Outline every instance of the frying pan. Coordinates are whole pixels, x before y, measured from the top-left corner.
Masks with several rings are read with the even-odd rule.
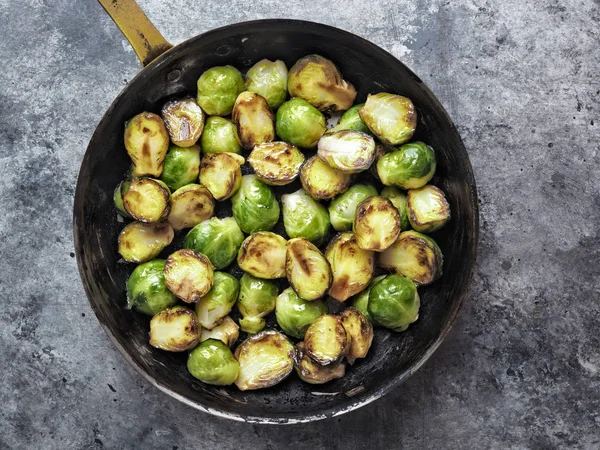
[[[377,399],[406,380],[429,358],[448,333],[467,294],[475,262],[478,236],[478,207],[475,182],[468,156],[456,128],[442,106],[422,80],[389,53],[360,37],[333,27],[310,22],[284,19],[252,21],[230,25],[201,34],[173,47],[164,39],[133,0],[99,0],[127,38],[145,67],[116,98],[100,122],[84,155],[77,183],[73,216],[74,238],[79,271],[92,308],[112,342],[128,361],[152,384],[173,397],[199,410],[234,420],[264,423],[292,423],[313,421],[345,413]],[[124,122],[141,111],[158,112],[168,99],[196,93],[196,80],[203,71],[213,66],[230,64],[244,71],[261,59],[282,60],[290,67],[298,58],[314,52],[335,61],[344,76],[358,89],[357,102],[365,100],[367,94],[382,91],[402,94],[412,99],[419,113],[416,140],[424,140],[436,150],[438,164],[437,173],[432,182],[445,191],[452,210],[452,221],[434,236],[444,253],[444,274],[436,283],[420,290],[422,302],[419,320],[402,334],[378,328],[370,354],[348,370],[345,377],[320,386],[305,384],[293,375],[277,386],[265,390],[241,392],[234,387],[216,387],[203,384],[189,376],[185,364],[186,355],[159,351],[148,346],[148,317],[126,310],[125,282],[133,267],[120,261],[116,246],[118,234],[124,225],[118,222],[112,200],[113,189],[124,176],[130,164],[123,142]],[[230,208],[223,203],[216,214],[222,217],[230,214]],[[176,247],[171,246],[160,257],[164,257]]]

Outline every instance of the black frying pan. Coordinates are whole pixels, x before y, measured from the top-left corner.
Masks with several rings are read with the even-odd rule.
[[[230,419],[266,423],[308,422],[345,413],[375,400],[407,379],[429,358],[449,331],[466,296],[475,262],[478,232],[478,209],[475,183],[468,156],[457,131],[441,104],[419,78],[390,54],[362,38],[332,27],[310,22],[280,19],[240,23],[213,30],[190,39],[172,48],[152,25],[133,0],[99,0],[128,38],[145,67],[116,98],[100,122],[85,153],[76,188],[73,225],[77,259],[82,280],[91,305],[105,331],[123,356],[149,381],[163,391],[194,408]],[[118,222],[112,200],[113,189],[123,177],[130,164],[123,142],[124,122],[141,111],[160,112],[161,106],[170,98],[196,93],[196,80],[203,71],[213,66],[231,64],[244,71],[263,58],[283,60],[289,67],[299,58],[310,53],[320,54],[334,61],[358,90],[357,102],[364,101],[368,93],[384,91],[402,94],[412,99],[418,110],[418,125],[415,140],[422,140],[433,146],[437,153],[438,167],[433,183],[445,191],[452,210],[452,221],[434,236],[444,253],[444,275],[435,284],[420,290],[422,303],[419,320],[402,334],[378,329],[368,357],[351,367],[344,378],[319,386],[302,383],[294,374],[281,384],[266,390],[240,392],[234,387],[221,388],[203,384],[190,377],[185,366],[186,355],[154,350],[148,343],[148,317],[125,309],[125,282],[133,266],[119,262],[117,236],[124,224]],[[230,215],[226,206],[222,206],[217,215]]]

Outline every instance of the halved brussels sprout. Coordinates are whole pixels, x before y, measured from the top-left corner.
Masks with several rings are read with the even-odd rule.
[[[123,204],[126,211],[132,218],[141,222],[157,222],[165,218],[169,213],[171,207],[170,202],[170,192],[167,186],[163,182],[149,178],[138,178],[131,181],[126,192],[122,193]]]
[[[204,127],[204,113],[194,99],[190,98],[184,98],[182,99],[169,101],[163,107],[161,113],[173,144],[180,147],[189,147],[194,145],[200,137]]]
[[[360,248],[357,243],[355,236],[350,232],[339,233],[331,242],[326,249],[325,256],[330,264],[333,276],[333,281],[329,291],[330,296],[341,302],[360,292],[367,287],[373,276],[374,268],[374,253]]]
[[[372,318],[368,310],[368,303],[369,295],[370,291],[374,284],[387,276],[385,275],[381,275],[374,278],[369,285],[365,289],[351,299],[350,306],[351,306],[360,312],[372,323]]]
[[[356,210],[356,216],[353,226],[353,230],[358,246],[364,250],[369,250],[377,252],[382,252],[393,244],[399,236],[401,229],[400,216],[398,211],[388,199],[378,196],[373,196],[365,200],[359,204]]]
[[[212,116],[207,119],[201,138],[201,146],[204,154],[221,153],[226,152],[239,154],[242,150],[235,124],[228,119],[216,116]]]
[[[172,242],[174,235],[173,228],[167,223],[154,223],[132,222],[124,227],[119,235],[118,242],[118,251],[125,261],[130,262],[141,263],[156,258],[161,251]]]
[[[207,114],[211,115],[226,116],[231,114],[237,96],[244,90],[245,84],[242,74],[232,65],[214,67],[207,70],[201,75],[197,82],[197,103]]]
[[[359,109],[359,116],[372,132],[383,142],[392,145],[397,145],[407,142],[413,135],[415,131],[417,123],[417,113],[411,100],[405,97],[398,95],[386,93],[369,94],[365,105]]]
[[[379,262],[381,267],[392,270],[411,279],[418,285],[426,285],[430,284],[442,275],[443,257],[440,249],[433,239],[423,234],[410,230],[412,231],[402,232],[397,240],[393,245],[380,255]]]
[[[245,273],[240,280],[240,291],[237,304],[238,309],[243,317],[239,321],[241,329],[248,333],[257,333],[265,327],[266,323],[264,317],[274,310],[276,300],[278,293],[278,287],[276,283],[272,281],[257,278],[247,273]]]
[[[318,202],[306,194],[304,190],[301,189],[293,193],[283,195],[281,198],[283,213],[283,220],[286,233],[290,238],[303,237],[307,239],[317,246],[322,244],[329,233],[330,229],[330,223],[329,214],[326,208]]]
[[[346,192],[334,198],[329,206],[329,215],[333,228],[338,231],[351,231],[354,220],[358,204],[370,197],[377,195],[377,190],[371,184],[354,184]],[[284,220],[285,218],[285,205],[284,207]]]
[[[203,156],[200,166],[200,174],[199,179],[201,184],[205,186],[211,193],[216,200],[221,201],[228,199],[238,190],[241,184],[242,177],[241,166],[245,162],[243,157],[234,153],[217,153],[215,154],[208,154]]]
[[[344,130],[352,130],[359,131],[364,133],[371,134],[371,132],[364,122],[362,120],[359,115],[358,110],[364,106],[364,103],[358,104],[347,110],[341,117],[337,125],[329,130],[329,132],[334,132]]]
[[[234,383],[239,374],[240,366],[238,362],[234,357],[229,347],[219,340],[210,339],[202,342],[189,353],[187,367],[190,374],[199,380],[207,384],[216,385],[228,385]]]
[[[199,173],[200,157],[200,148],[197,144],[186,148],[171,145],[164,161],[163,171],[160,178],[168,187],[172,192],[182,187],[197,181]]]
[[[307,160],[301,169],[300,174],[301,183],[305,191],[312,197],[316,199],[330,199],[337,195],[346,191],[349,187],[351,183],[351,175],[333,168],[316,155]]]
[[[304,57],[297,61],[290,70],[288,76],[288,91],[292,97],[301,97],[320,110],[345,111],[353,105],[357,92],[353,85],[343,79],[339,70],[333,62],[319,55],[312,54]]]
[[[161,259],[157,259],[138,265],[134,270],[128,279],[126,284],[127,298],[127,307],[148,315],[152,316],[169,307],[174,306],[177,302],[177,298],[166,286],[163,272],[166,261]]]
[[[415,322],[418,318],[418,314],[420,305],[420,299],[415,284],[408,278],[395,274],[391,274],[374,284],[370,292],[369,297],[368,308],[371,316],[376,323],[384,327],[400,332],[406,330],[410,324]]]
[[[309,325],[322,315],[327,314],[328,310],[326,304],[320,300],[308,301],[299,297],[291,287],[286,289],[277,297],[275,310],[277,322],[283,331],[288,335],[297,338],[303,338]]]
[[[210,218],[214,213],[215,202],[209,190],[204,186],[197,184],[189,184],[175,191],[171,196],[171,210],[167,220],[175,230],[180,230],[193,227],[202,222]]]
[[[374,337],[373,328],[368,318],[358,310],[351,307],[344,310],[340,315],[342,323],[347,332],[351,337],[350,347],[347,355],[347,359],[350,364],[354,364],[355,360],[359,358],[365,358],[371,346]]]
[[[296,372],[301,380],[310,384],[323,384],[334,379],[342,378],[345,374],[345,364],[342,362],[323,366],[313,361],[307,354],[304,342],[300,342],[296,345],[296,349],[294,357],[294,365]]]
[[[266,184],[278,186],[289,184],[297,178],[301,167],[305,159],[304,155],[294,146],[285,142],[270,142],[261,144],[255,146],[248,158],[248,161],[252,167],[257,177]]]
[[[317,363],[323,366],[334,364],[341,360],[347,353],[350,347],[351,337],[343,326],[341,319],[337,316],[327,314],[321,316],[312,323],[307,329],[304,340],[305,349],[308,356]]]
[[[263,59],[250,68],[246,74],[246,90],[257,93],[266,99],[270,108],[275,110],[287,99],[287,85],[288,71],[284,62],[280,60],[273,62],[267,59]]]
[[[128,218],[132,218],[125,209],[123,202],[123,195],[129,188],[130,180],[122,180],[116,187],[113,193],[113,201],[117,210],[122,217]]]
[[[306,300],[315,300],[324,296],[332,282],[332,273],[328,261],[314,244],[304,238],[293,238],[287,242],[286,267],[286,272],[288,281],[298,296]]]
[[[436,157],[432,148],[422,142],[414,142],[401,146],[396,150],[386,154],[377,162],[377,172],[382,183],[387,186],[395,185],[403,189],[413,189],[421,187],[428,183],[434,175],[436,168]]]
[[[239,338],[239,326],[235,321],[228,316],[225,316],[219,325],[210,330],[206,329],[202,329],[199,341],[203,342],[210,339],[221,341],[231,348]]]
[[[237,97],[232,114],[232,119],[236,126],[239,138],[242,145],[245,149],[251,149],[256,145],[267,142],[272,142],[275,138],[275,132],[274,117],[265,98],[258,94],[253,92],[244,91]]]
[[[279,205],[273,193],[269,187],[263,183],[254,175],[246,175],[242,177],[242,183],[240,188],[232,198],[232,211],[234,217],[242,231],[249,234],[259,231],[271,231],[279,219],[280,209]]]
[[[342,130],[336,132],[324,134],[318,142],[318,156],[333,168],[348,173],[357,173],[369,168],[373,160],[375,151],[375,142],[371,136],[365,133],[359,131],[349,130]]]
[[[238,346],[235,352],[235,356],[240,365],[240,371],[235,383],[238,388],[243,391],[265,388],[275,385],[287,377],[293,369],[294,346],[284,335],[276,331],[265,331],[248,338]]]
[[[222,320],[226,316],[230,313],[238,297],[239,291],[239,281],[233,276],[226,273],[214,271],[214,281],[213,286],[207,294],[201,297],[195,305],[195,310],[198,320],[202,327],[208,330],[214,329]]]
[[[167,259],[164,271],[164,276],[167,287],[180,299],[187,303],[194,303],[209,292],[213,286],[214,280],[214,268],[210,261],[206,256],[191,249],[181,249],[170,255]]]
[[[408,216],[407,205],[407,198],[406,194],[394,186],[389,186],[384,188],[381,192],[381,197],[389,199],[399,212],[401,223],[400,227],[402,231],[408,231],[411,227]]]
[[[451,216],[450,207],[442,190],[432,185],[427,185],[418,189],[412,189],[408,191],[407,200],[408,218],[413,229],[422,233],[429,233],[437,230],[441,228],[450,220]]]
[[[150,322],[150,344],[154,347],[163,350],[174,352],[180,352],[188,350],[192,348],[197,344],[200,333],[200,328],[194,312],[182,306],[174,306],[174,307],[166,309],[154,315]]]
[[[283,237],[271,232],[257,232],[246,238],[239,249],[237,260],[240,269],[256,277],[264,279],[273,279],[285,277],[286,241]]]
[[[183,243],[183,247],[192,249],[207,256],[213,265],[218,271],[228,266],[233,262],[244,239],[244,235],[240,229],[236,221],[231,217],[221,219],[214,217],[209,220],[206,220],[195,226],[187,235]]]
[[[127,122],[124,135],[125,147],[128,154],[133,162],[132,175],[136,177],[145,176],[159,177],[163,169],[163,164],[169,145],[169,134],[161,117],[155,114],[147,112],[144,112],[137,115]]]
[[[316,146],[318,141],[326,130],[326,120],[323,114],[304,99],[298,98],[293,98],[280,106],[276,114],[276,132],[280,139],[298,147],[305,148],[312,148]]]

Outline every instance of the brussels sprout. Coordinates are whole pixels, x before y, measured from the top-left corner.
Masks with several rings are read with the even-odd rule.
[[[235,125],[228,119],[216,116],[212,116],[207,119],[201,138],[201,146],[204,154],[219,153],[225,152],[238,154],[242,151],[241,146]]]
[[[190,98],[168,101],[163,107],[161,113],[173,144],[180,147],[190,147],[194,145],[200,137],[204,127],[204,113],[194,99]]]
[[[364,122],[362,120],[359,115],[358,110],[364,106],[364,102],[363,104],[358,104],[347,110],[341,117],[337,125],[329,130],[329,132],[334,132],[344,130],[352,130],[359,131],[364,133],[371,134],[371,132]]]
[[[427,185],[421,188],[408,190],[406,206],[408,211],[408,218],[413,229],[422,233],[429,233],[437,230],[441,228],[450,220],[451,216],[450,207],[446,199],[444,192],[435,186],[431,185]]]
[[[344,327],[340,318],[333,315],[327,314],[321,316],[312,323],[307,329],[304,340],[305,349],[308,356],[317,363],[323,366],[334,364],[341,360],[347,353],[350,347],[351,337]]]
[[[333,168],[317,156],[313,156],[307,160],[301,169],[300,174],[301,183],[305,191],[312,197],[316,199],[330,199],[339,194],[345,192],[349,188],[351,181],[351,175]]]
[[[265,388],[275,385],[287,377],[293,369],[294,346],[283,334],[276,331],[265,331],[248,338],[238,346],[235,352],[235,356],[240,365],[240,371],[235,383],[238,388],[243,391]]]
[[[285,277],[286,240],[282,237],[272,232],[257,232],[246,238],[239,249],[237,260],[240,269],[256,277],[266,279],[273,279]]]
[[[239,281],[233,276],[226,273],[216,271],[214,274],[214,281],[213,286],[207,294],[201,297],[195,305],[195,309],[199,322],[203,328],[210,330],[214,329],[221,321],[226,316],[230,313],[238,297],[239,291]]]
[[[234,357],[229,347],[219,340],[210,339],[202,342],[189,353],[187,367],[190,374],[199,380],[207,384],[216,385],[228,385],[234,383],[238,376],[240,370],[240,366],[238,362]]]
[[[417,113],[411,100],[405,97],[398,95],[386,93],[379,93],[368,95],[365,105],[359,109],[359,116],[372,132],[383,142],[392,145],[397,145],[407,142],[413,135],[415,131],[417,123]]]
[[[145,262],[155,258],[167,246],[172,242],[174,235],[173,228],[167,223],[154,223],[132,222],[123,228],[118,239],[118,251],[125,261],[139,263]]]
[[[215,202],[209,190],[204,186],[197,184],[189,184],[175,191],[171,196],[171,211],[168,217],[168,221],[175,230],[180,230],[193,227],[202,222],[210,218],[214,213]]]
[[[241,167],[244,163],[244,158],[238,154],[232,153],[218,153],[214,154],[208,154],[203,156],[200,166],[200,183],[204,185],[211,193],[216,200],[221,201],[228,199],[238,190],[241,184],[242,176]]]
[[[328,246],[325,253],[326,258],[330,264],[332,270],[333,280],[332,284],[329,290],[329,295],[339,301],[342,302],[365,289],[373,277],[374,265],[374,252],[363,250],[358,246],[355,236],[350,232],[345,232],[337,235]]]
[[[200,157],[200,147],[195,145],[185,148],[171,145],[164,161],[164,167],[160,179],[168,186],[171,191],[175,191],[182,187],[197,181],[199,173]]]
[[[297,338],[303,338],[309,325],[322,315],[327,314],[328,310],[326,304],[320,300],[308,301],[299,297],[291,287],[286,289],[277,297],[275,310],[277,322],[283,331],[288,335]]]
[[[127,190],[122,193],[123,204],[126,211],[132,218],[141,222],[157,222],[168,216],[171,207],[170,204],[170,192],[167,186],[160,181],[149,178],[137,178],[130,182]]]
[[[213,339],[221,341],[231,348],[239,338],[239,327],[235,321],[228,316],[226,316],[219,325],[210,330],[206,329],[202,329],[199,341],[203,342],[209,339]]]
[[[279,219],[280,211],[279,205],[273,193],[269,187],[263,183],[254,175],[246,175],[242,177],[242,183],[240,188],[232,198],[232,208],[233,216],[237,222],[242,231],[249,234],[259,231],[271,231]]]
[[[328,262],[318,248],[305,238],[293,238],[287,242],[286,265],[286,272],[288,280],[291,286],[300,298],[311,301],[323,297],[331,285],[332,279],[331,269]]]
[[[128,122],[127,122],[124,135],[125,148],[133,163],[132,175],[137,177],[146,176],[159,177],[163,169],[163,164],[169,145],[169,134],[162,119],[158,115],[148,112],[144,112],[137,115]]]
[[[305,148],[312,148],[316,146],[318,141],[326,130],[326,119],[322,113],[305,100],[298,98],[294,98],[281,105],[276,114],[276,132],[280,139],[298,147]]]
[[[373,161],[375,150],[375,142],[370,135],[358,131],[350,130],[342,130],[336,132],[324,134],[318,143],[318,156],[331,166],[331,167],[346,173],[356,173],[368,169]]]
[[[294,367],[298,375],[301,380],[310,384],[323,384],[335,379],[342,378],[345,373],[345,364],[342,362],[323,366],[313,361],[307,354],[304,342],[300,342],[296,345],[296,349],[294,357]]]
[[[125,209],[123,202],[123,195],[129,188],[130,180],[122,180],[116,187],[113,193],[113,201],[118,212],[122,216],[126,218],[132,218]]]
[[[237,97],[232,114],[232,120],[236,126],[239,138],[242,145],[245,149],[252,149],[255,145],[271,141],[275,139],[275,134],[274,117],[265,98],[253,92],[244,91]]]
[[[349,188],[346,192],[336,197],[329,205],[329,215],[333,228],[338,231],[346,231],[351,230],[358,204],[370,197],[377,195],[377,191],[371,184],[355,184]],[[284,207],[284,220],[285,218],[285,205]]]
[[[423,234],[413,231],[401,232],[398,239],[393,245],[380,255],[379,262],[381,267],[392,270],[411,279],[418,285],[428,285],[437,279],[442,275],[443,257],[440,249],[433,239]]]
[[[213,265],[218,270],[223,269],[231,264],[235,258],[241,245],[244,240],[244,235],[237,224],[237,222],[231,217],[221,219],[214,217],[209,220],[204,221],[194,227],[187,235],[183,243],[183,247],[192,249],[207,256]]]
[[[194,312],[182,306],[174,306],[174,307],[166,309],[154,315],[150,322],[150,343],[153,347],[164,350],[174,352],[180,352],[188,350],[196,345],[198,341],[200,333],[200,328]]]
[[[244,89],[245,83],[242,74],[232,65],[214,67],[205,71],[200,77],[197,82],[197,90],[198,88],[197,101],[198,105],[209,115],[225,116],[231,114],[236,98]]]
[[[377,252],[382,252],[393,244],[400,234],[400,216],[398,211],[389,200],[379,196],[373,196],[365,200],[359,204],[356,210],[356,216],[353,226],[353,230],[358,246],[364,250],[369,250]]]
[[[320,110],[344,111],[350,108],[353,104],[357,94],[356,90],[352,84],[344,80],[339,70],[333,62],[319,55],[309,55],[299,59],[290,70],[288,77],[288,91],[292,97],[301,97]]]
[[[248,158],[248,161],[252,167],[257,177],[266,184],[278,186],[289,184],[298,177],[300,169],[305,159],[304,155],[294,146],[284,142],[270,142],[261,144],[255,146]]]
[[[283,220],[286,233],[290,238],[303,237],[307,239],[316,245],[321,245],[329,233],[330,229],[330,224],[329,213],[325,207],[306,194],[304,190],[301,189],[293,193],[284,195],[281,198],[283,213]]]
[[[420,299],[415,284],[408,278],[395,274],[391,274],[374,284],[369,295],[368,309],[371,316],[376,323],[387,328],[400,332],[406,330],[411,323],[415,322],[418,318]]]
[[[164,276],[167,287],[179,298],[187,303],[194,303],[209,292],[213,286],[214,280],[214,267],[206,256],[191,249],[181,249],[170,255],[167,259],[164,271]]]
[[[407,205],[407,197],[405,193],[401,191],[397,188],[393,186],[389,186],[384,188],[381,192],[381,197],[389,199],[399,212],[401,223],[400,227],[402,231],[408,231],[411,227],[408,216]]]
[[[377,172],[377,164],[380,159],[386,154],[394,150],[395,147],[387,146],[377,141],[375,147],[375,152],[373,161],[369,169],[369,171],[375,179],[379,180],[379,175]]]
[[[347,359],[350,364],[354,364],[355,360],[359,358],[365,358],[371,346],[374,337],[373,328],[368,318],[358,310],[350,307],[344,310],[340,315],[342,323],[347,332],[351,337],[350,347],[347,355]]]
[[[413,189],[421,187],[428,183],[434,175],[436,168],[436,158],[433,149],[429,146],[421,142],[413,142],[399,147],[398,150],[385,154],[377,163],[377,169],[378,175],[383,184],[387,186],[395,185],[403,189]]]
[[[351,306],[360,312],[372,323],[372,318],[368,310],[368,304],[369,294],[371,289],[374,284],[384,278],[387,275],[381,275],[374,278],[369,285],[365,289],[351,299],[350,306]]]
[[[264,317],[274,310],[278,291],[277,284],[272,281],[257,278],[245,272],[240,281],[240,291],[237,304],[238,309],[243,317],[239,321],[241,329],[248,333],[257,333],[265,327],[266,323]]]
[[[169,307],[173,306],[178,302],[176,297],[166,286],[163,273],[166,260],[156,259],[139,265],[134,270],[128,279],[126,284],[127,298],[127,304],[128,308],[134,309],[139,312],[152,316]]]
[[[267,100],[269,107],[275,110],[287,99],[287,85],[288,71],[284,62],[280,60],[273,62],[267,59],[263,59],[250,68],[246,74],[246,90],[258,93]]]

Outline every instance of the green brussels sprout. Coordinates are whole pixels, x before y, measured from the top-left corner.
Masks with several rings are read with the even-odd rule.
[[[285,268],[286,254],[286,240],[281,236],[271,232],[256,232],[244,240],[239,250],[237,260],[240,269],[258,278],[267,279],[272,279],[281,278],[286,276]]]
[[[253,92],[244,91],[237,97],[232,114],[232,119],[236,127],[240,141],[243,147],[248,150],[259,144],[273,141],[275,137],[274,117],[265,98]]]
[[[241,185],[242,176],[241,167],[245,161],[242,156],[234,153],[218,153],[214,154],[208,154],[203,156],[200,166],[200,183],[208,189],[216,200],[223,201],[229,198],[238,190]]]
[[[231,217],[221,219],[214,217],[209,220],[206,220],[195,226],[186,236],[183,243],[183,247],[192,249],[207,256],[213,265],[218,271],[228,266],[233,262],[244,239],[244,235],[240,229],[236,221]]]
[[[263,59],[250,68],[246,74],[246,90],[257,93],[266,99],[270,108],[275,110],[287,99],[287,87],[288,71],[284,62],[280,60],[273,62],[267,59]]]
[[[296,349],[294,357],[294,367],[300,379],[310,384],[323,384],[334,379],[342,378],[345,373],[345,366],[344,362],[340,362],[324,366],[321,365],[312,360],[307,354],[304,342],[300,342],[296,345]]]
[[[372,134],[370,130],[362,120],[359,115],[358,110],[364,106],[364,102],[363,104],[358,104],[347,110],[341,117],[337,125],[329,130],[329,132],[335,132],[343,130],[353,130],[362,132],[368,134]]]
[[[405,97],[398,95],[386,93],[379,93],[368,95],[365,105],[359,109],[359,116],[377,138],[383,142],[390,145],[398,145],[407,142],[413,135],[415,131],[417,123],[417,113],[411,100]]]
[[[174,192],[171,196],[171,210],[168,217],[168,221],[175,231],[193,227],[213,216],[215,204],[214,200],[209,190],[204,186],[197,184],[188,184]]]
[[[442,190],[432,185],[427,185],[417,189],[412,189],[408,191],[406,204],[408,212],[408,218],[413,229],[422,233],[429,233],[437,230],[443,227],[451,218],[451,213],[449,205]]]
[[[122,216],[126,218],[132,218],[125,209],[123,202],[123,195],[129,188],[130,180],[122,180],[116,187],[113,193],[113,201],[118,212]]]
[[[388,146],[376,141],[375,152],[373,162],[370,167],[369,171],[375,179],[379,180],[379,175],[377,172],[377,164],[382,157],[389,152],[394,150],[394,147]]]
[[[396,150],[386,154],[378,161],[377,166],[378,175],[382,183],[387,186],[393,185],[405,189],[413,189],[421,187],[428,183],[434,175],[436,168],[436,159],[435,154],[432,148],[422,142],[415,142],[403,145]]]
[[[343,79],[339,70],[333,62],[319,55],[312,54],[304,57],[297,61],[290,71],[288,77],[288,90],[291,96],[303,98],[320,110],[345,111],[353,105],[357,92],[353,85]]]
[[[319,317],[309,326],[305,334],[304,341],[305,349],[308,356],[317,363],[323,366],[334,364],[342,360],[346,355],[350,347],[351,337],[344,327],[340,318],[334,315],[327,314]]]
[[[351,336],[350,345],[346,358],[351,366],[359,358],[365,358],[372,344],[374,335],[373,328],[368,318],[358,310],[351,307],[341,312],[340,317],[343,325],[347,332]]]
[[[188,356],[187,367],[190,374],[202,382],[207,384],[220,386],[233,384],[238,377],[240,369],[240,365],[227,345],[218,340],[210,339],[202,342],[191,351]]]
[[[318,142],[318,156],[333,168],[348,173],[357,173],[369,168],[373,160],[375,152],[375,141],[370,135],[358,131],[350,130],[343,130],[324,134]]]
[[[371,289],[369,296],[368,308],[371,316],[376,323],[384,327],[400,332],[406,330],[410,324],[415,322],[418,318],[418,314],[420,305],[420,299],[415,284],[408,278],[396,274],[392,274],[377,282]]]
[[[129,277],[126,284],[127,298],[127,304],[128,308],[133,309],[139,312],[152,316],[169,307],[174,306],[177,302],[177,298],[167,287],[165,283],[163,272],[166,261],[161,259],[155,259],[139,265],[134,270]]]
[[[300,298],[311,301],[323,297],[329,288],[332,282],[332,273],[328,262],[318,248],[305,238],[293,238],[287,242],[286,265],[286,272],[288,280],[291,286]]]
[[[281,198],[283,213],[283,220],[286,233],[290,238],[303,237],[307,239],[317,246],[321,245],[329,233],[330,229],[330,221],[329,214],[326,208],[318,202],[306,194],[304,190],[301,189],[293,193],[283,195]]]
[[[272,281],[257,278],[245,272],[240,281],[240,291],[237,304],[238,309],[243,317],[239,321],[241,329],[246,332],[254,334],[264,329],[266,324],[264,317],[274,310],[276,300],[278,293],[278,287],[276,283]]]
[[[252,167],[257,177],[266,184],[278,186],[289,184],[297,178],[301,167],[305,159],[304,155],[294,146],[285,142],[270,142],[261,144],[255,146],[248,158],[249,163]]]
[[[314,148],[319,140],[326,130],[326,120],[323,114],[304,99],[298,98],[294,98],[281,105],[276,114],[276,132],[280,139],[298,147],[305,148]]]
[[[199,341],[203,342],[209,339],[214,339],[224,343],[231,348],[239,338],[239,327],[235,321],[228,316],[227,316],[222,319],[221,323],[211,330],[206,329],[202,329]]]
[[[334,198],[329,206],[329,215],[333,228],[338,231],[347,231],[351,230],[358,204],[370,197],[377,195],[377,190],[371,184],[354,184],[346,192]],[[284,207],[284,221],[285,219],[285,205]]]
[[[288,335],[297,338],[303,338],[307,329],[310,324],[323,314],[327,314],[328,310],[326,304],[321,300],[308,301],[299,297],[291,287],[286,289],[277,297],[275,311],[277,322],[283,331]]]
[[[137,115],[126,123],[124,138],[125,148],[133,163],[132,175],[136,177],[147,176],[156,177],[160,177],[163,169],[163,164],[169,145],[169,134],[161,117],[155,114],[147,112],[144,112]]]
[[[164,276],[166,285],[178,298],[187,303],[194,303],[198,301],[212,289],[214,281],[214,268],[210,261],[206,256],[191,249],[180,249],[170,255],[167,259],[164,270]]]
[[[222,320],[226,316],[230,313],[238,297],[239,291],[239,281],[232,275],[222,272],[215,271],[214,274],[214,281],[213,286],[207,294],[201,297],[195,305],[195,309],[199,322],[203,328],[210,330],[214,329]]]
[[[204,154],[221,153],[225,152],[238,154],[242,152],[241,143],[240,143],[236,128],[234,123],[228,119],[216,116],[212,116],[207,119],[201,138],[201,146]]]
[[[174,306],[174,307],[166,309],[154,315],[150,322],[149,343],[154,347],[162,350],[174,352],[180,352],[188,350],[192,348],[197,344],[200,334],[200,327],[194,312],[182,306]]]
[[[163,171],[160,179],[168,186],[171,191],[175,191],[182,187],[197,181],[199,173],[200,157],[200,148],[197,144],[186,148],[171,145],[165,157]]]
[[[231,114],[237,96],[244,90],[245,84],[242,74],[232,65],[214,67],[205,71],[200,77],[197,82],[197,87],[198,91],[197,100],[198,105],[209,115],[226,116]]]
[[[353,226],[353,231],[358,245],[361,249],[378,252],[382,252],[393,244],[396,240],[400,233],[400,216],[398,211],[389,200],[379,196],[372,196],[360,203],[357,207],[355,220]]]
[[[163,182],[149,178],[136,178],[131,181],[126,191],[122,193],[123,204],[126,211],[132,218],[141,222],[157,222],[162,220],[168,216],[171,207],[170,202],[170,192],[167,186]]]
[[[118,242],[118,253],[122,256],[125,261],[130,262],[141,263],[156,258],[161,251],[172,242],[174,235],[173,228],[167,223],[162,222],[154,223],[132,222],[124,227],[119,235]]]
[[[259,231],[271,231],[279,219],[280,211],[279,205],[271,189],[254,175],[246,175],[242,177],[242,183],[240,188],[232,198],[232,208],[233,216],[237,222],[242,231],[249,234]]]
[[[337,195],[346,191],[349,187],[351,183],[351,175],[335,169],[330,166],[316,155],[307,160],[300,170],[300,177],[302,186],[309,195],[317,200],[322,199],[330,199]]]
[[[200,137],[204,127],[204,113],[194,99],[190,98],[168,101],[163,107],[161,113],[172,142],[177,146],[182,147],[190,147],[194,145]]]
[[[374,284],[387,276],[385,275],[381,275],[374,278],[368,286],[362,291],[351,299],[350,306],[351,306],[360,312],[372,323],[372,318],[368,310],[368,304],[369,294],[371,289]]]
[[[408,216],[407,205],[407,198],[406,194],[394,186],[389,186],[384,188],[381,192],[381,197],[389,199],[399,212],[401,221],[401,231],[406,231],[412,228],[411,227]]]

